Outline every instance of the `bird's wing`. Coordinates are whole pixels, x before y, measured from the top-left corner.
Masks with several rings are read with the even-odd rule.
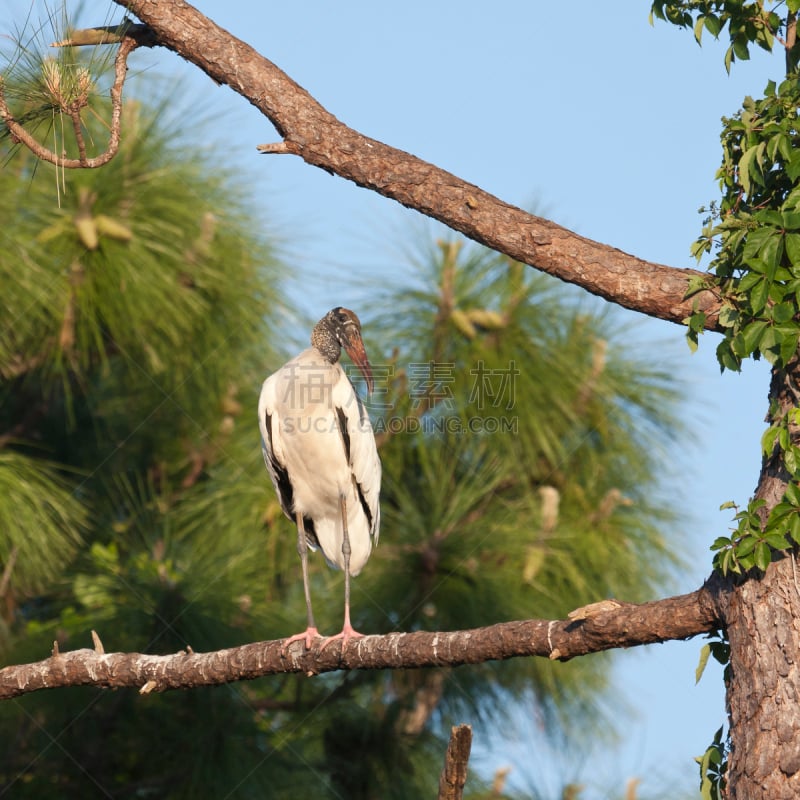
[[[289,519],[294,520],[292,484],[285,466],[280,422],[276,416],[276,375],[272,375],[264,381],[259,399],[258,412],[263,454],[266,466],[280,502],[281,508]]]
[[[370,524],[370,532],[376,544],[379,536],[380,516],[379,496],[381,479],[381,467],[370,419],[362,402],[349,380],[344,375],[334,386],[332,399],[350,466],[357,494]]]

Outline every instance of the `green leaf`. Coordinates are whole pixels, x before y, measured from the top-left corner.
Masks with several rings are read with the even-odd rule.
[[[770,314],[774,322],[780,324],[786,323],[793,318],[797,310],[793,303],[783,302],[772,307]]]
[[[756,546],[754,554],[755,564],[762,572],[766,571],[772,559],[772,552],[768,544],[764,541],[760,541]]]
[[[780,363],[785,366],[797,351],[800,338],[800,332],[797,328],[793,327],[783,335],[780,348]]]
[[[731,545],[732,540],[729,537],[721,536],[716,538],[712,544],[709,549],[713,551],[720,550]]]
[[[710,644],[707,643],[701,647],[699,662],[696,668],[695,673],[696,684],[698,684],[707,665],[711,652]]]
[[[766,51],[771,52],[774,45],[774,37],[769,27],[765,25],[757,31],[756,39],[756,43]]]
[[[793,446],[783,453],[783,462],[786,469],[790,474],[795,475],[798,465],[796,449]]]
[[[775,271],[779,265],[783,252],[784,237],[781,231],[775,228],[769,228],[770,233],[765,239],[759,253],[760,257],[764,261],[768,268],[767,274],[770,279],[774,278]]]
[[[759,539],[751,534],[746,536],[742,537],[736,545],[735,549],[737,558],[740,559],[749,555],[754,552],[759,541]]]
[[[764,280],[763,270],[765,269],[765,265],[757,259],[753,259],[750,263],[751,271],[747,272],[739,281],[736,287],[738,293],[744,293],[749,291],[760,281]]]
[[[750,355],[751,351],[747,348],[743,334],[740,330],[730,341],[730,348],[737,357],[744,358]]]
[[[784,362],[783,354],[787,350],[791,353],[793,348],[794,340],[791,336],[787,338],[784,331],[778,327],[771,327],[766,330],[760,344],[760,351],[766,360],[773,366],[779,365]],[[783,446],[783,434],[780,434],[782,446]]]
[[[721,29],[721,24],[719,18],[713,14],[709,14],[704,17],[704,23],[707,30],[717,39]]]
[[[738,559],[737,563],[731,568],[733,572],[740,574],[749,570],[755,566],[755,559],[753,555],[749,555]]]
[[[737,322],[740,317],[740,312],[729,303],[723,303],[720,310],[718,319],[720,324],[721,325],[726,328],[730,328]]]
[[[752,269],[757,269],[758,265],[755,261],[755,257],[759,256],[760,253],[767,241],[777,230],[772,226],[763,224],[754,230],[748,231],[742,252],[742,257]],[[766,271],[767,265],[765,260],[764,265],[761,271]]]
[[[793,155],[792,142],[789,136],[785,135],[781,135],[778,139],[779,145],[779,151],[785,162],[789,161]]]
[[[760,347],[761,340],[768,323],[764,320],[755,320],[746,326],[742,331],[742,336],[745,350],[744,354],[748,355]]]
[[[792,444],[784,451],[784,463],[787,469],[793,477],[796,475],[800,466],[800,447],[796,445]]]
[[[716,788],[709,776],[710,753],[716,749],[712,746],[706,750],[702,757],[697,759],[700,767],[701,779],[701,785],[700,790],[702,800],[712,800],[716,792]]]
[[[748,42],[746,37],[742,35],[737,35],[733,40],[732,46],[736,57],[740,60],[749,60],[750,57],[749,52]]]
[[[683,321],[692,331],[701,332],[704,330],[707,316],[703,311],[695,311],[692,315],[684,319]]]
[[[726,369],[737,372],[741,370],[741,360],[731,349],[729,342],[724,340],[718,344],[716,351],[717,359],[722,371]]]
[[[791,482],[787,484],[784,496],[784,499],[796,507],[800,507],[800,487],[796,482]]]
[[[800,229],[800,211],[795,209],[793,210],[785,210],[781,212],[782,223],[784,228],[788,230],[796,229]]]
[[[701,43],[702,34],[704,26],[704,19],[705,19],[703,15],[698,15],[697,19],[694,26],[693,33],[694,31],[694,36],[698,44],[702,44]]]
[[[781,212],[768,208],[761,208],[752,215],[752,219],[762,227],[767,227],[782,228],[783,224],[783,218]],[[763,142],[757,146],[757,159],[759,164],[763,165]]]
[[[705,313],[697,311],[690,316],[684,319],[683,322],[688,328],[686,335],[687,343],[692,353],[696,352],[698,345],[698,335],[704,332],[704,328],[707,317]]]
[[[749,295],[750,303],[754,314],[756,314],[762,311],[766,304],[769,292],[770,283],[767,279],[763,279],[755,284]]]
[[[764,536],[764,541],[772,548],[779,551],[786,549],[787,543],[784,533],[770,533]]]
[[[800,543],[800,514],[793,514],[789,519],[789,534],[795,543]]]
[[[758,145],[748,148],[742,155],[738,164],[738,175],[739,181],[745,192],[749,195],[752,193],[752,180],[754,173],[758,175],[757,171],[756,157],[758,149]]]
[[[687,282],[687,287],[683,297],[684,300],[689,298],[699,292],[707,289],[709,285],[709,281],[707,277],[703,275],[692,275]]]
[[[775,425],[774,425],[767,428],[761,438],[761,448],[763,456],[769,456],[774,449],[779,430]]]
[[[713,243],[711,238],[706,237],[700,237],[690,245],[690,254],[699,262],[706,253],[710,252]],[[686,296],[691,296],[694,292],[692,292]],[[695,292],[700,290],[696,288]]]
[[[786,517],[796,512],[796,508],[789,503],[782,501],[775,506],[770,512],[768,525],[771,527],[778,526],[783,523]]]
[[[785,247],[788,258],[792,265],[800,265],[800,233],[787,233],[785,237]]]
[[[786,172],[791,181],[795,182],[799,176],[800,178],[800,151],[796,151],[788,162],[785,167]],[[791,198],[791,194],[787,200],[788,202]]]

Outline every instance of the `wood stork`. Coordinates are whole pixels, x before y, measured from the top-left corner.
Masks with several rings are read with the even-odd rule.
[[[307,650],[319,633],[314,622],[308,578],[307,550],[320,548],[329,565],[345,570],[344,624],[341,633],[328,639],[322,647],[339,638],[344,649],[350,639],[362,637],[350,623],[350,579],[362,570],[378,537],[380,520],[379,499],[381,468],[369,415],[339,361],[342,346],[363,375],[370,393],[373,389],[372,370],[362,340],[359,318],[352,311],[338,306],[326,314],[313,329],[310,346],[263,382],[258,409],[264,459],[283,511],[296,524],[307,611],[307,630],[285,640],[283,649],[296,640],[304,640]]]

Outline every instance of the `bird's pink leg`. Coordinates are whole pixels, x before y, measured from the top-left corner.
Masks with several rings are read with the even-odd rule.
[[[298,534],[298,552],[300,556],[305,598],[307,609],[307,627],[305,631],[287,638],[284,642],[281,649],[284,654],[292,642],[304,640],[306,649],[310,649],[314,638],[318,638],[320,635],[314,621],[311,602],[308,569],[308,546],[302,514],[296,512],[296,519]]]
[[[333,640],[342,640],[342,650],[344,650],[351,639],[363,638],[364,634],[357,631],[352,627],[350,619],[350,560],[351,548],[347,523],[346,500],[344,494],[340,494],[340,504],[343,526],[343,538],[342,551],[344,556],[345,570],[345,600],[343,629],[340,633],[327,638],[320,648],[320,652],[326,648]]]

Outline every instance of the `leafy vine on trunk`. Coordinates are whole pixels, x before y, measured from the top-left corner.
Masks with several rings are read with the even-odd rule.
[[[721,508],[736,508],[736,528],[731,536],[718,536],[711,546],[714,568],[724,576],[763,576],[773,561],[790,557],[796,590],[795,550],[800,541],[800,407],[800,389],[796,382],[800,333],[800,127],[796,121],[800,97],[796,20],[800,0],[786,0],[783,18],[775,11],[785,4],[763,0],[747,3],[724,0],[655,0],[650,15],[693,30],[698,45],[705,30],[717,38],[727,29],[730,42],[725,54],[725,67],[729,72],[734,61],[748,60],[752,44],[771,52],[777,42],[785,51],[786,76],[780,83],[769,81],[761,98],[746,97],[736,115],[722,120],[722,163],[716,174],[723,195],[709,205],[703,229],[691,250],[698,260],[711,255],[707,277],[692,280],[688,293],[712,291],[721,300],[718,322],[723,335],[716,352],[721,369],[739,371],[745,358],[766,359],[772,367],[768,426],[761,439],[763,461],[759,490],[742,510],[731,501]],[[732,748],[731,734],[721,727],[700,759],[701,791],[705,798],[727,797],[730,789],[728,756]],[[709,654],[726,666],[725,680],[730,692],[730,647],[725,637],[704,649],[699,675]],[[707,316],[699,306],[686,318],[688,343],[695,350]],[[743,774],[748,770],[743,746],[738,757],[737,771]]]

